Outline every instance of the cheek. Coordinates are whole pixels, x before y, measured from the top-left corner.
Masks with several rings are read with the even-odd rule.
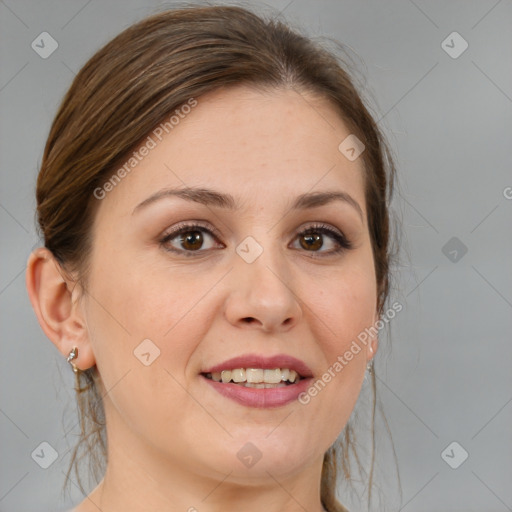
[[[373,310],[371,286],[366,296],[358,292],[359,307],[351,307],[352,302],[344,302],[339,294],[334,296],[338,299],[337,314],[328,329],[318,317],[315,324],[319,330],[314,334],[320,345],[324,363],[317,371],[314,379],[309,388],[300,398],[295,422],[307,431],[308,446],[320,447],[320,451],[326,451],[340,434],[347,424],[359,397],[366,369],[365,345],[354,344],[358,334],[368,325],[367,320]],[[366,308],[361,305],[364,301]]]
[[[376,310],[377,289],[375,279],[375,275],[370,266],[366,265],[360,265],[351,267],[347,266],[336,271],[322,289],[319,289],[313,299],[315,312],[322,321],[319,325],[324,331],[324,335],[316,337],[320,340],[324,340],[327,344],[327,351],[332,359],[334,353],[338,354],[346,350],[346,345],[350,346],[352,340],[372,324]]]
[[[347,422],[359,395],[366,368],[366,343],[360,341],[359,336],[373,324],[376,304],[376,289],[375,276],[369,265],[356,265],[338,270],[327,285],[317,290],[312,299],[310,325],[315,326],[314,336],[323,355],[323,366],[315,381],[316,385],[310,388],[309,399],[318,417],[330,422],[335,437]]]
[[[214,279],[211,274],[202,278],[196,273],[184,270],[179,272],[147,258],[140,262],[136,256],[130,258],[125,253],[117,258],[107,257],[104,252],[94,263],[95,270],[90,283],[91,297],[88,308],[88,324],[93,330],[93,345],[98,367],[107,387],[114,382],[130,369],[138,369],[143,365],[136,355],[150,353],[149,359],[155,358],[154,366],[166,368],[181,381],[190,358],[197,346],[205,336],[213,309],[207,310],[208,300],[204,300],[205,291],[211,289],[218,277]],[[154,372],[148,373],[149,385],[153,385]]]
[[[199,306],[192,307],[200,299],[201,293],[182,293],[181,286],[162,275],[157,279],[147,267],[124,266],[122,261],[118,260],[113,264],[96,265],[97,272],[90,284],[91,292],[87,310],[87,323],[91,330],[91,340],[103,386],[107,392],[106,402],[110,402],[108,409],[112,414],[119,415],[134,430],[150,438],[153,434],[153,421],[148,424],[141,422],[142,418],[153,418],[155,425],[167,425],[170,433],[176,428],[172,422],[172,413],[175,409],[186,411],[192,404],[180,385],[185,381],[184,375],[192,353],[203,336],[204,312]],[[162,408],[161,403],[169,404]]]

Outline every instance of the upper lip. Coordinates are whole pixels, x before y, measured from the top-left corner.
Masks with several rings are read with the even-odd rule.
[[[265,369],[286,368],[296,371],[300,377],[306,378],[314,376],[306,363],[292,356],[285,354],[280,354],[270,357],[254,354],[248,354],[232,358],[202,371],[201,373],[208,373],[221,372],[224,370],[230,370],[240,368],[257,368]]]

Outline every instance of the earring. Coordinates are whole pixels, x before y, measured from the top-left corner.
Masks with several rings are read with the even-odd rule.
[[[73,347],[73,348],[70,352],[67,358],[67,362],[71,364],[72,367],[75,374],[78,372],[78,368],[76,366],[72,361],[72,360],[77,358],[78,356],[78,349],[77,347]]]
[[[367,367],[366,368],[369,374],[372,374],[374,370],[373,367],[373,359],[372,359],[367,363]]]

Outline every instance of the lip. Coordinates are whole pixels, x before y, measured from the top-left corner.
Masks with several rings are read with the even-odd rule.
[[[298,399],[299,395],[307,390],[313,378],[304,378],[293,384],[278,388],[249,388],[233,383],[225,383],[217,382],[207,378],[203,375],[199,376],[222,395],[242,405],[250,407],[263,409],[283,406]]]
[[[292,356],[285,354],[280,354],[270,357],[263,356],[255,354],[248,354],[232,358],[207,369],[201,371],[201,373],[206,373],[221,372],[224,370],[230,370],[240,368],[259,368],[264,369],[287,368],[296,371],[304,380],[314,376],[306,363]]]

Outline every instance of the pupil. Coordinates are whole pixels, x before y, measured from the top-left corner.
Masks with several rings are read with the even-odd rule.
[[[191,249],[199,249],[202,244],[202,236],[201,232],[197,231],[192,231],[187,233],[185,237],[182,238],[182,243],[183,243],[190,246],[185,248]]]
[[[303,239],[305,240],[305,248],[309,248],[318,249],[322,247],[321,235],[317,234],[306,234],[308,235],[304,235]]]

